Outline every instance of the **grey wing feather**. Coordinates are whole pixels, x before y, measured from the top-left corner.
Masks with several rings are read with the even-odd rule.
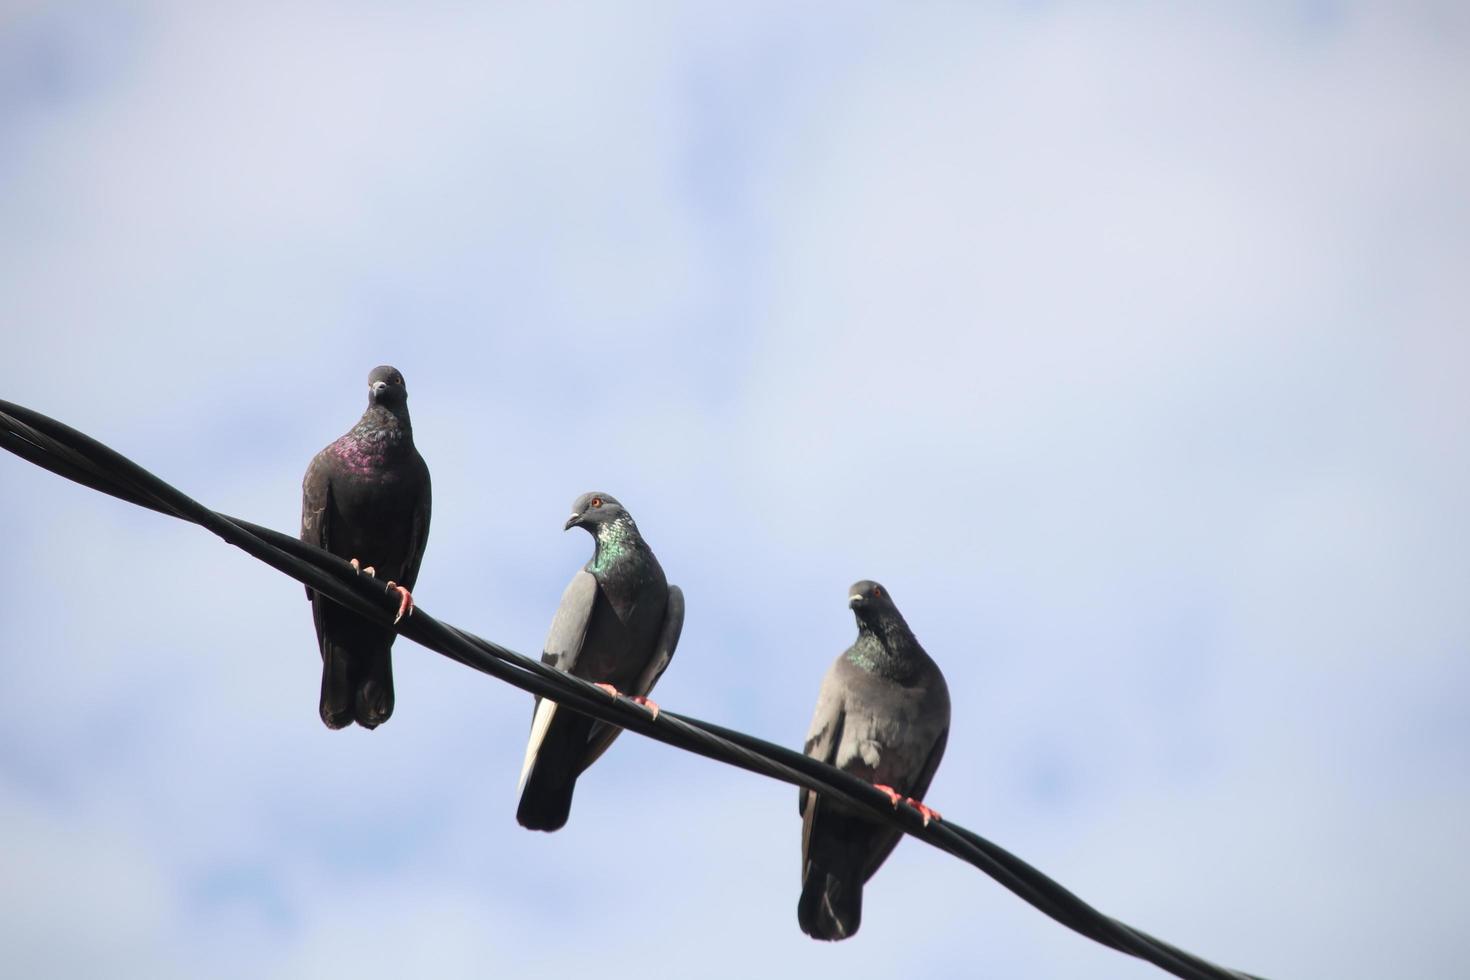
[[[597,599],[598,587],[596,577],[583,569],[575,575],[565,590],[552,622],[543,649],[543,661],[567,672],[572,670],[581,651],[590,619]]]
[[[597,598],[598,588],[596,577],[583,569],[575,575],[565,590],[552,622],[543,649],[542,662],[570,673],[580,653]],[[538,695],[533,701],[533,721],[542,699]]]
[[[908,794],[914,798],[922,801],[933,779],[947,744],[949,730],[947,724],[936,740],[922,768],[908,790]]]
[[[845,721],[845,702],[843,682],[838,676],[840,666],[843,662],[840,658],[829,670],[821,685],[811,725],[803,750],[805,754],[828,764],[835,764],[838,747],[841,743]],[[799,790],[799,813],[805,813],[812,791],[803,788]]]
[[[838,676],[842,662],[840,658],[828,672],[820,689],[810,731],[804,747],[805,754],[830,765],[835,765],[838,751],[843,739],[847,721],[845,688]],[[804,874],[817,824],[818,813],[824,808],[818,806],[819,798],[812,790],[799,789],[799,813],[802,818],[801,859]]]
[[[567,587],[555,614],[543,650],[542,662],[567,672],[572,670],[581,652],[599,593],[599,587],[596,578],[584,569],[576,574]],[[544,706],[542,697],[533,699],[531,730],[520,778],[520,791],[524,789],[559,706],[556,702]]]
[[[667,668],[675,652],[682,630],[685,612],[685,606],[682,591],[678,586],[670,584],[664,620],[659,637],[651,658],[635,685],[635,693],[641,696],[648,695]]]
[[[331,507],[331,488],[329,471],[323,455],[319,453],[311,462],[303,480],[303,499],[300,540],[329,551],[330,532],[329,519]],[[306,592],[308,600],[314,596],[313,590],[307,585]]]
[[[682,591],[677,585],[669,586],[664,620],[652,656],[639,677],[630,693],[647,697],[670,663],[681,634],[685,611],[685,606]],[[604,753],[621,732],[621,728],[598,722],[589,734],[589,748],[582,768],[583,772]]]
[[[937,722],[937,730],[934,734],[931,749],[922,767],[917,774],[908,794],[922,800],[934,776],[946,747],[951,725],[951,704],[947,684],[939,669],[931,664],[932,672],[930,705],[926,708],[926,716]]]

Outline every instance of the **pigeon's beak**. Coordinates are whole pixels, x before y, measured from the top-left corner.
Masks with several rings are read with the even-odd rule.
[[[384,381],[380,380],[372,383],[370,386],[370,393],[375,397],[379,395],[388,388],[388,384]]]
[[[855,609],[861,606],[864,602],[864,596],[860,593],[856,593],[849,596],[849,606],[851,609]]]
[[[564,530],[568,530],[581,524],[583,516],[574,512],[567,520],[564,525]]]

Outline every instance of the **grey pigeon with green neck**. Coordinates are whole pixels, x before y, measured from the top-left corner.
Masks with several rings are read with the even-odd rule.
[[[400,617],[413,609],[410,591],[416,582],[428,536],[431,508],[430,472],[415,447],[403,375],[392,366],[375,367],[368,378],[368,408],[353,428],[314,457],[303,479],[301,540],[356,563],[363,570],[390,581],[401,592]],[[390,718],[395,704],[390,651],[397,632],[367,620],[307,588],[323,665],[319,713],[328,728],[339,729],[354,722],[370,730]]]
[[[564,528],[583,527],[595,537],[595,554],[566,588],[544,646],[543,661],[590,682],[608,685],[627,695],[645,699],[673,656],[683,623],[684,605],[681,589],[668,585],[663,570],[626,509],[607,493],[591,492],[578,496]],[[605,751],[622,730],[538,698],[533,709],[532,729],[521,774],[517,821],[529,830],[559,830],[567,820],[577,777]]]
[[[942,756],[949,732],[950,705],[947,687],[939,668],[921,647],[884,587],[867,579],[852,586],[848,601],[857,618],[858,638],[831,666],[822,684],[805,750],[806,754],[890,790],[896,807],[899,797],[923,798]],[[797,910],[801,930],[816,939],[839,940],[852,936],[860,926],[862,889],[897,844],[902,832],[869,819],[851,808],[803,789],[798,797],[802,822],[802,890]],[[910,799],[927,821],[936,814]]]

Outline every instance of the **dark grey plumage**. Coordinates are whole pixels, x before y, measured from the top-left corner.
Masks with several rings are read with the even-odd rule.
[[[301,539],[374,570],[377,576],[411,590],[417,578],[428,535],[431,509],[430,473],[414,445],[403,376],[392,366],[379,366],[369,374],[369,406],[354,427],[315,456],[304,476]],[[397,632],[364,619],[308,588],[323,667],[319,711],[328,728],[341,728],[355,721],[369,730],[389,719],[395,705],[390,651]]]
[[[849,603],[856,616],[859,632],[856,642],[834,662],[823,680],[804,752],[873,783],[890,786],[901,795],[922,799],[942,757],[950,725],[950,704],[946,683],[936,664],[924,652],[883,586],[864,580],[850,588]],[[799,925],[812,938],[837,941],[853,935],[860,925],[862,888],[897,844],[902,832],[864,817],[852,809],[802,789],[798,800],[802,819],[802,891],[798,906]]]
[[[597,542],[593,558],[575,575],[563,595],[544,648],[543,661],[591,682],[610,684],[626,695],[647,696],[667,666],[677,645],[684,614],[682,591],[668,583],[658,562],[623,505],[606,493],[590,492],[577,497],[565,528],[584,526]],[[517,821],[527,829],[553,831],[565,825],[578,775],[594,762],[622,730],[538,698],[534,707],[532,729],[523,766]]]

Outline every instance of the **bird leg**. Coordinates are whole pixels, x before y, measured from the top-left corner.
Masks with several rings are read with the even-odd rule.
[[[386,583],[388,589],[398,591],[401,595],[399,608],[393,624],[397,625],[404,616],[412,614],[414,607],[414,600],[408,589],[390,580]]]
[[[658,705],[645,697],[637,695],[625,695],[614,686],[607,683],[597,683],[593,685],[614,698],[624,698],[643,707],[650,712],[652,719],[656,720],[660,710]]]
[[[359,558],[354,557],[349,560],[349,562],[355,573],[360,574],[361,568]]]

